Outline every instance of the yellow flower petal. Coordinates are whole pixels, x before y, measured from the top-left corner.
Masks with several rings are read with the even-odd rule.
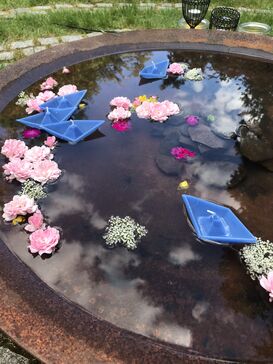
[[[185,190],[189,188],[189,183],[185,180],[181,182],[180,182],[177,189],[180,190]]]
[[[78,109],[83,109],[87,106],[83,103],[80,103],[78,107],[80,108]]]
[[[12,224],[15,225],[23,223],[27,220],[26,219],[24,216],[17,216],[16,218],[12,220]]]

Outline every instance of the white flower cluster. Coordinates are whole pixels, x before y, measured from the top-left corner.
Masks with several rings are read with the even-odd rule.
[[[184,77],[186,78],[184,79],[190,80],[199,81],[203,80],[203,74],[201,68],[195,68],[188,70]]]
[[[35,98],[32,92],[30,95],[28,95],[23,91],[19,93],[18,98],[18,99],[15,104],[19,106],[23,107],[27,105],[27,101],[29,101],[29,99],[33,99]]]
[[[43,187],[40,183],[36,183],[35,181],[28,179],[30,180],[28,180],[22,184],[22,188],[20,192],[19,191],[19,195],[26,195],[31,198],[37,199],[41,199],[46,197],[47,195],[43,188]]]
[[[112,216],[109,220],[103,236],[107,245],[111,246],[115,246],[119,243],[123,245],[128,249],[136,249],[137,245],[141,238],[145,236],[148,232],[145,226],[138,224],[135,220],[128,216],[121,218],[118,216]]]
[[[240,251],[240,255],[247,268],[247,270],[253,280],[260,279],[262,275],[267,275],[271,271],[273,271],[273,243],[268,240],[264,242],[261,238],[257,238],[257,243],[248,245],[246,246]]]

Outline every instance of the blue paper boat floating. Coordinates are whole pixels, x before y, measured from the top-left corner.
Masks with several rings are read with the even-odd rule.
[[[255,243],[257,240],[229,208],[192,196],[183,194],[182,197],[184,203],[189,217],[197,236],[200,240],[217,243],[226,244],[240,244]]]
[[[82,90],[74,93],[63,96],[56,97],[40,105],[41,110],[46,110],[46,108],[66,108],[77,107],[78,105],[86,94],[87,90]]]
[[[60,123],[56,123],[48,124],[43,127],[44,130],[53,135],[67,141],[72,144],[75,144],[82,140],[95,131],[106,121],[102,120],[70,120],[68,121],[64,121]]]
[[[58,123],[68,119],[74,112],[76,109],[76,107],[61,109],[56,109],[54,108],[48,109],[44,112],[43,112],[23,118],[16,120],[19,122],[30,127],[36,128],[39,129],[43,129],[44,126],[48,124]]]
[[[142,69],[139,74],[141,76],[140,77],[148,79],[154,79],[165,78],[166,76],[169,63],[169,61],[167,60],[162,61],[157,63],[151,62],[154,63],[150,66],[147,66]]]

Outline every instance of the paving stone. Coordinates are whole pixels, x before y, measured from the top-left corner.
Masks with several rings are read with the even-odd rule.
[[[85,37],[82,35],[66,35],[68,36],[64,36],[60,37],[63,42],[70,42],[83,39]]]
[[[29,47],[34,46],[33,40],[27,40],[25,41],[20,41],[12,42],[11,45],[11,49],[20,49]]]
[[[29,13],[31,8],[17,8],[15,9],[14,9],[16,14],[18,15],[22,14]]]
[[[8,61],[13,59],[14,57],[14,52],[12,51],[10,52],[1,52],[0,55],[0,61]]]
[[[8,18],[15,17],[16,15],[16,10],[12,9],[9,10],[5,12],[3,12],[3,17]]]
[[[26,48],[22,50],[22,52],[25,56],[29,56],[35,53],[34,50],[34,48],[32,47],[28,48]]]
[[[109,8],[113,6],[113,4],[109,3],[100,3],[96,4],[96,7],[99,8]]]
[[[93,9],[94,8],[94,4],[76,4],[77,7],[83,9]]]
[[[40,15],[44,15],[48,13],[45,11],[33,9],[31,9],[31,11],[27,14],[35,15],[39,14]]]
[[[37,11],[41,10],[44,11],[42,10],[46,11],[49,10],[53,10],[53,7],[48,5],[44,5],[46,6],[36,6],[31,9],[39,10]]]
[[[86,37],[93,37],[98,36],[104,34],[100,32],[93,32],[91,33],[86,34]]]
[[[69,4],[55,4],[55,8],[58,9],[73,9],[74,7],[73,5]]]
[[[38,42],[39,41],[41,45],[54,45],[59,43],[59,41],[57,37],[48,37],[46,38],[38,38]]]
[[[3,51],[5,51],[6,48],[2,45],[0,45],[0,52]]]
[[[44,46],[36,46],[35,48],[34,46],[34,52],[36,53],[44,50],[48,47]]]

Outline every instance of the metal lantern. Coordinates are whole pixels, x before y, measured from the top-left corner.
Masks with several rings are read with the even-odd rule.
[[[191,28],[195,28],[204,18],[207,12],[208,8],[210,4],[210,0],[182,0],[182,9],[183,15],[187,23],[190,27]]]
[[[229,7],[218,7],[214,9],[213,9],[211,13],[210,24],[210,29],[229,30],[235,31],[237,28],[239,21],[240,17],[240,13],[236,9]]]

